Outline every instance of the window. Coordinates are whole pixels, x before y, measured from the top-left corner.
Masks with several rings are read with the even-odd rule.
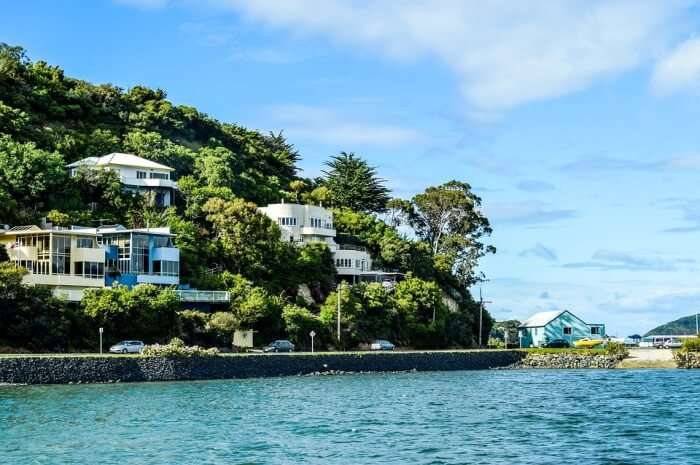
[[[533,333],[536,337],[538,334],[538,328],[534,328],[533,331]]]
[[[54,235],[52,243],[51,270],[53,274],[70,274],[70,236]]]
[[[156,248],[168,248],[172,247],[172,242],[170,237],[164,236],[157,236],[153,238],[154,246]]]
[[[563,334],[566,335],[571,335],[572,333],[572,327],[565,326],[563,329]]]
[[[146,179],[147,177],[147,173],[143,171],[137,171],[137,179]]]
[[[600,335],[601,333],[601,328],[597,326],[594,326],[590,328],[591,335]]]
[[[104,264],[100,262],[74,262],[74,274],[77,276],[96,279],[104,277]]]
[[[94,248],[94,243],[92,238],[78,238],[76,242],[76,247],[79,248]]]
[[[179,276],[179,262],[175,261],[165,261],[157,260],[153,262],[153,274],[165,276]]]
[[[142,235],[133,235],[133,241],[131,253],[131,269],[133,273],[149,273],[149,251],[148,236]]]
[[[169,175],[168,173],[164,173],[152,172],[150,174],[150,178],[153,179],[169,179]]]

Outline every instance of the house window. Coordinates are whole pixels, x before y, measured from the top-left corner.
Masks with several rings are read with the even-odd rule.
[[[533,331],[533,335],[537,336],[538,334],[538,328],[534,328]]]
[[[152,172],[150,174],[150,178],[153,179],[165,179],[165,180],[169,179],[169,175],[168,173],[164,173]]]
[[[70,274],[71,249],[70,236],[54,235],[52,245],[52,255],[51,259],[52,263],[52,274]]]
[[[76,247],[79,248],[93,248],[93,242],[92,238],[78,238],[76,242]]]
[[[133,238],[131,261],[131,268],[133,273],[148,273],[149,269],[148,265],[149,261],[149,243],[148,236],[142,235],[134,235]]]
[[[591,335],[600,335],[601,333],[601,328],[596,326],[592,327],[591,328]]]
[[[571,335],[572,333],[572,327],[564,327],[563,330],[563,334],[566,335]]]
[[[143,171],[137,171],[137,179],[146,179],[147,177],[147,173]]]

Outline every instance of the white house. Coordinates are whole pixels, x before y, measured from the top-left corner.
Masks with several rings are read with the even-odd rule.
[[[102,169],[116,172],[125,190],[140,193],[150,193],[153,197],[155,205],[162,207],[167,207],[172,203],[173,191],[177,189],[177,183],[171,179],[172,168],[132,154],[118,153],[113,153],[99,157],[89,157],[67,165],[70,175],[75,176],[82,167],[93,169]]]
[[[370,255],[363,247],[339,244],[335,242],[336,232],[334,228],[332,212],[320,206],[289,203],[284,202],[259,208],[260,210],[278,224],[282,232],[282,239],[297,244],[312,242],[322,242],[327,244],[332,253],[338,275],[348,277],[353,283],[359,281],[360,276],[371,271],[372,263]]]

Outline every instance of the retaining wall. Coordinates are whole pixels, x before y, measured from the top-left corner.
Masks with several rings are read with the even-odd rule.
[[[128,356],[106,356],[96,357],[68,356],[34,357],[30,356],[0,357],[0,383],[42,384],[93,383],[222,379],[256,377],[289,376],[331,371],[356,372],[427,371],[470,370],[506,367],[519,361],[526,355],[520,351],[471,351],[320,354],[269,354],[182,358],[171,358]]]

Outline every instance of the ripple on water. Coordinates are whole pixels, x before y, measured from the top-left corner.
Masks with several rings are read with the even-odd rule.
[[[0,463],[23,464],[117,463],[121,465],[185,463],[222,464],[344,464],[367,463],[398,464],[558,464],[578,461],[593,464],[695,464],[700,463],[700,418],[695,411],[700,397],[700,373],[669,370],[627,371],[527,370],[393,374],[311,378],[286,378],[200,382],[64,386],[0,386]]]

